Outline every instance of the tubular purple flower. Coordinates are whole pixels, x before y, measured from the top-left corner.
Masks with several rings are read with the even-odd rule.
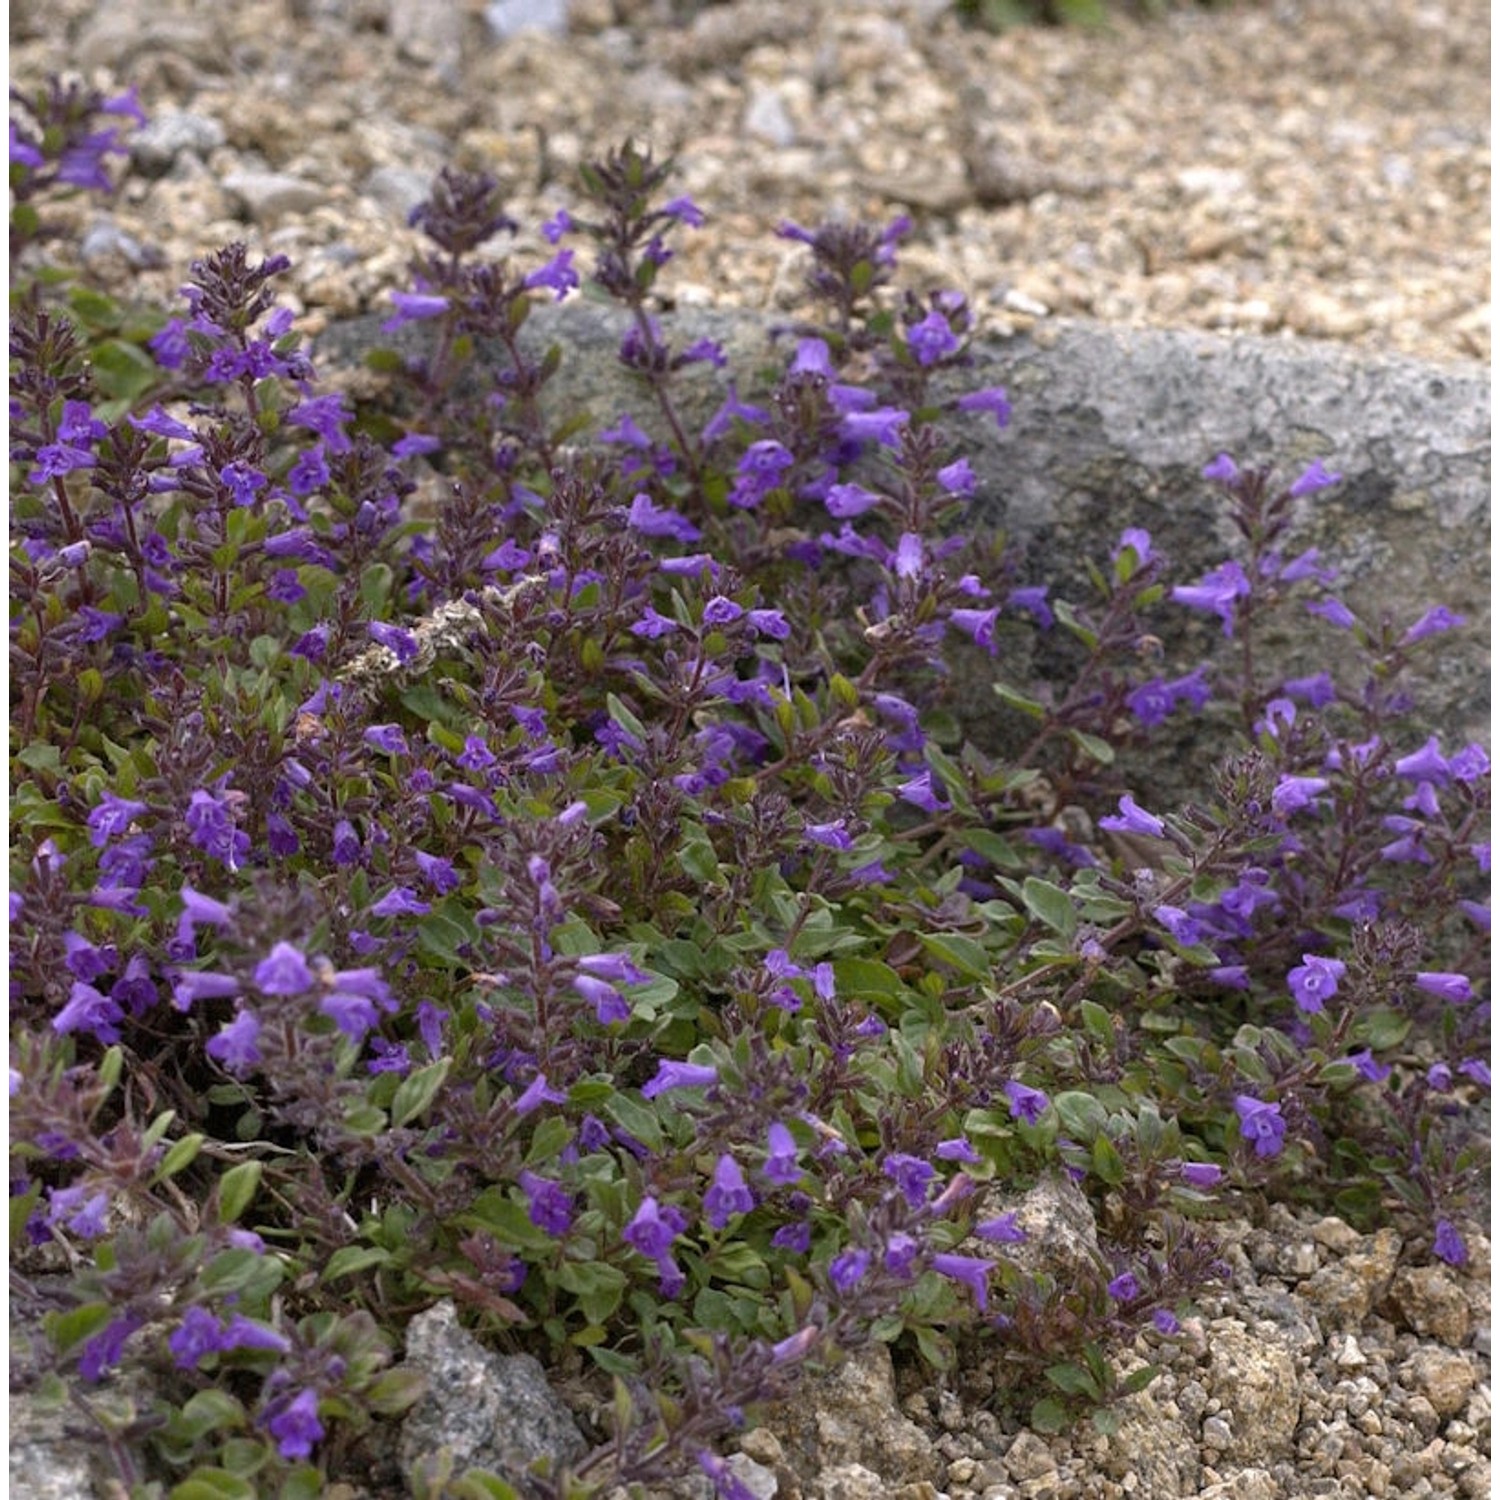
[[[532,1081],[515,1101],[514,1110],[518,1117],[524,1117],[538,1108],[544,1103],[561,1103],[566,1101],[566,1093],[551,1088],[544,1074],[538,1073]]]
[[[631,1013],[629,1006],[612,984],[585,973],[579,973],[572,981],[573,987],[584,999],[594,1005],[596,1017],[600,1023],[605,1025],[629,1021]]]
[[[1466,1247],[1461,1236],[1453,1224],[1447,1218],[1438,1219],[1435,1229],[1434,1253],[1449,1265],[1456,1267],[1464,1265],[1468,1258]]]
[[[838,1295],[847,1296],[867,1274],[871,1259],[870,1253],[862,1249],[849,1249],[834,1257],[828,1268],[829,1279]]]
[[[783,613],[777,609],[762,608],[747,610],[746,619],[751,629],[764,638],[776,640],[786,640],[790,635],[790,626]]]
[[[86,1341],[82,1347],[78,1362],[78,1372],[81,1379],[88,1384],[96,1384],[110,1368],[119,1362],[126,1342],[141,1324],[142,1320],[137,1314],[128,1313],[109,1323],[103,1330]]]
[[[1427,611],[1403,633],[1399,643],[1404,646],[1413,644],[1431,635],[1460,627],[1467,623],[1466,617],[1455,613],[1443,606],[1436,606]]]
[[[754,1205],[753,1195],[747,1184],[742,1170],[734,1158],[727,1153],[722,1153],[717,1160],[710,1185],[704,1196],[704,1209],[706,1218],[711,1227],[717,1230],[722,1230],[732,1216],[750,1212]]]
[[[545,288],[554,291],[554,301],[560,301],[580,284],[580,277],[572,266],[574,252],[570,249],[560,251],[545,265],[529,273],[522,282],[527,289]]]
[[[289,1400],[278,1402],[268,1409],[265,1419],[266,1429],[276,1441],[282,1458],[292,1462],[309,1458],[313,1447],[324,1437],[324,1429],[318,1418],[318,1397],[314,1390],[306,1387]]]
[[[1202,470],[1202,478],[1228,485],[1232,485],[1239,480],[1241,472],[1234,460],[1226,453],[1221,452],[1216,459]]]
[[[1449,761],[1442,755],[1437,737],[1431,735],[1421,749],[1396,761],[1394,768],[1397,774],[1411,780],[1428,781],[1438,784],[1447,784],[1452,777]]]
[[[1450,1003],[1460,1003],[1473,999],[1474,994],[1470,980],[1461,973],[1431,971],[1424,971],[1416,973],[1415,982],[1418,988]]]
[[[106,1045],[120,1041],[118,1022],[123,1019],[123,1011],[115,1000],[82,981],[75,981],[71,988],[69,999],[53,1018],[52,1029],[61,1035],[86,1030]]]
[[[932,772],[924,771],[918,775],[896,786],[897,795],[903,800],[931,814],[945,810],[950,806],[938,797],[933,787]]]
[[[1111,552],[1111,561],[1117,561],[1127,549],[1134,550],[1137,568],[1143,567],[1153,558],[1152,539],[1149,531],[1142,528],[1131,527],[1123,530],[1116,548]]]
[[[967,458],[961,456],[959,459],[937,471],[938,483],[946,494],[964,498],[971,497],[977,486],[978,480]]]
[[[1171,598],[1191,608],[1206,610],[1218,614],[1222,622],[1224,637],[1232,637],[1236,610],[1236,601],[1250,594],[1250,583],[1239,563],[1231,559],[1204,575],[1196,585],[1178,585],[1171,590]]]
[[[192,1306],[185,1313],[179,1326],[168,1338],[167,1342],[178,1370],[196,1370],[204,1357],[219,1352],[222,1329],[219,1320],[202,1307]]]
[[[89,842],[93,847],[101,848],[113,837],[128,831],[133,821],[148,810],[146,803],[118,797],[106,791],[97,807],[91,810],[86,820]]]
[[[691,542],[701,538],[701,531],[684,516],[670,508],[657,506],[648,493],[640,492],[634,496],[628,514],[628,524],[642,535],[655,538],[669,538],[684,542]]]
[[[1005,390],[1001,387],[991,387],[974,391],[958,398],[956,406],[961,411],[981,411],[993,415],[997,426],[1002,429],[1009,424],[1012,408]]]
[[[1006,599],[1007,607],[1014,606],[1030,613],[1042,629],[1050,629],[1055,622],[1055,617],[1045,598],[1051,585],[1017,587],[1011,590]]]
[[[572,1223],[572,1195],[559,1183],[523,1169],[517,1179],[527,1199],[528,1216],[531,1223],[553,1237],[561,1237],[567,1233]]]
[[[974,1227],[974,1236],[991,1243],[1021,1243],[1028,1239],[1027,1231],[1019,1226],[1017,1212],[1011,1211],[990,1219],[978,1222]]]
[[[251,1012],[241,1009],[232,1021],[223,1025],[216,1036],[210,1039],[205,1046],[206,1053],[231,1073],[240,1074],[260,1064],[263,1059],[257,1045],[262,1025]]]
[[[982,1257],[973,1257],[940,1252],[932,1257],[932,1267],[941,1274],[964,1283],[973,1294],[977,1308],[982,1312],[986,1310],[988,1281],[994,1262]]]
[[[996,654],[995,628],[1000,610],[996,607],[986,610],[955,608],[949,613],[949,623],[972,638],[975,643],[992,655]]]
[[[805,823],[803,830],[804,834],[810,841],[823,847],[844,851],[853,847],[853,840],[847,831],[841,818],[827,823]]]
[[[396,315],[382,324],[382,332],[396,331],[407,323],[440,316],[448,310],[450,303],[447,297],[433,294],[392,291],[389,297],[397,309]]]
[[[1223,1179],[1223,1170],[1217,1164],[1196,1162],[1183,1162],[1179,1169],[1179,1174],[1185,1183],[1198,1190],[1208,1190],[1218,1186]]]
[[[641,619],[629,627],[632,634],[645,638],[654,639],[677,630],[676,622],[661,615],[652,606],[648,605],[644,609]]]
[[[1389,1077],[1392,1071],[1391,1067],[1378,1063],[1369,1047],[1349,1055],[1345,1060],[1356,1068],[1361,1075],[1370,1082],[1382,1082]]]
[[[424,915],[432,911],[431,903],[420,899],[410,887],[398,886],[388,892],[370,907],[370,915],[381,918],[402,915]]]
[[[1326,778],[1302,776],[1282,776],[1272,794],[1272,806],[1277,815],[1284,817],[1293,812],[1302,810],[1312,804],[1317,794],[1327,790],[1329,784]]]
[[[940,1141],[934,1149],[934,1154],[938,1159],[963,1162],[967,1164],[978,1163],[983,1158],[966,1137],[961,1136]]]
[[[893,1180],[911,1207],[918,1208],[926,1201],[928,1188],[936,1174],[932,1166],[920,1158],[904,1153],[890,1153],[882,1164],[882,1173]]]
[[[1162,820],[1140,808],[1129,794],[1123,794],[1120,800],[1120,812],[1116,815],[1101,817],[1098,821],[1098,826],[1107,830],[1127,832],[1160,838],[1166,833]]]
[[[367,627],[368,633],[374,641],[394,654],[401,666],[409,665],[419,654],[419,647],[416,637],[409,631],[377,621],[370,621]]]
[[[797,1148],[790,1130],[781,1122],[773,1122],[769,1127],[767,1157],[761,1169],[763,1175],[769,1180],[777,1184],[786,1185],[799,1181],[803,1174],[796,1161]]]
[[[921,321],[907,328],[907,343],[914,358],[921,367],[928,367],[936,363],[959,348],[959,340],[954,334],[946,318],[934,308]]]
[[[823,498],[823,503],[829,514],[836,519],[852,519],[881,504],[882,497],[858,484],[850,482],[833,485]]]
[[[1235,1108],[1240,1118],[1240,1131],[1242,1138],[1253,1143],[1256,1155],[1260,1157],[1276,1156],[1283,1147],[1286,1128],[1279,1103],[1268,1103],[1250,1096],[1238,1095],[1235,1099]]]
[[[1041,1119],[1050,1102],[1046,1093],[1023,1084],[1016,1080],[1009,1080],[1003,1088],[1010,1105],[1010,1112],[1013,1117],[1034,1125]]]
[[[1341,601],[1331,595],[1323,599],[1306,605],[1307,612],[1321,617],[1327,620],[1338,629],[1351,629],[1356,622],[1355,616]]]
[[[255,985],[264,994],[276,996],[291,996],[303,993],[314,986],[314,976],[302,952],[289,943],[283,941],[275,944],[269,956],[257,965],[253,977]]]
[[[909,413],[898,408],[882,407],[863,411],[844,413],[840,426],[841,435],[856,441],[873,440],[881,446],[894,449],[899,448],[901,431],[910,421]]]
[[[743,607],[723,595],[716,595],[705,602],[702,621],[705,626],[716,627],[730,624],[742,617],[744,613]]]
[[[1127,1302],[1133,1300],[1140,1295],[1139,1282],[1132,1272],[1127,1271],[1110,1280],[1106,1289],[1109,1296],[1116,1301]]]
[[[705,1087],[717,1082],[718,1073],[715,1067],[663,1059],[659,1061],[656,1075],[642,1087],[642,1097],[652,1099],[667,1091],[683,1088]]]
[[[1289,487],[1288,494],[1293,498],[1298,498],[1341,482],[1343,475],[1325,470],[1321,460],[1314,460]]]
[[[1153,1325],[1159,1333],[1168,1336],[1175,1334],[1180,1331],[1180,1322],[1170,1310],[1163,1308],[1157,1308],[1152,1315],[1152,1321]]]

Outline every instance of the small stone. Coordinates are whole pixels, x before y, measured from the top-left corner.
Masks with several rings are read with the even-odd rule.
[[[953,1460],[948,1466],[947,1477],[952,1484],[967,1486],[974,1477],[978,1466],[973,1458],[964,1457]]]
[[[816,1478],[816,1492],[821,1493],[823,1500],[889,1500],[889,1488],[878,1474],[860,1464],[850,1463],[825,1470]]]
[[[1309,1230],[1310,1236],[1316,1243],[1337,1254],[1347,1253],[1359,1244],[1360,1236],[1355,1229],[1340,1218],[1328,1215],[1314,1223]]]
[[[1421,1336],[1436,1338],[1450,1348],[1459,1348],[1469,1336],[1471,1325],[1470,1311],[1464,1294],[1449,1272],[1437,1266],[1403,1268],[1393,1279],[1385,1309],[1402,1324]]]
[[[777,1476],[770,1468],[763,1466],[742,1452],[729,1454],[725,1459],[725,1465],[735,1480],[756,1500],[775,1500],[779,1488]]]
[[[774,1432],[764,1426],[746,1431],[739,1439],[740,1451],[760,1464],[771,1467],[784,1462],[784,1452],[781,1442]]]
[[[1368,1364],[1368,1360],[1354,1335],[1348,1334],[1339,1342],[1334,1356],[1335,1364],[1341,1369],[1362,1369]]]
[[[167,111],[153,117],[129,138],[129,146],[132,163],[144,176],[155,178],[166,174],[183,154],[190,154],[205,160],[210,152],[225,144],[225,129],[219,121],[206,115],[183,111]]]
[[[1222,1417],[1216,1416],[1205,1419],[1202,1429],[1202,1442],[1205,1447],[1217,1451],[1226,1451],[1233,1442],[1233,1431],[1229,1423]]]
[[[1316,1247],[1312,1242],[1307,1241],[1280,1248],[1277,1257],[1277,1269],[1279,1274],[1301,1278],[1308,1276],[1317,1270],[1319,1265]]]
[[[321,186],[290,174],[250,171],[227,174],[222,185],[236,197],[254,222],[261,225],[271,225],[286,215],[305,213],[323,204],[328,195]]]
[[[499,40],[505,40],[526,29],[532,29],[559,36],[567,32],[569,20],[569,0],[491,0],[484,8],[485,23],[494,37]]]
[[[1006,1469],[1014,1479],[1021,1480],[1037,1479],[1056,1472],[1057,1466],[1056,1461],[1046,1443],[1028,1430],[1018,1435],[1005,1455]]]
[[[797,139],[796,128],[778,90],[766,85],[753,85],[744,114],[743,127],[746,133],[777,147],[783,148],[791,146]]]
[[[361,185],[361,191],[381,204],[395,218],[404,224],[408,221],[410,213],[428,197],[432,188],[433,174],[408,167],[391,165],[376,168],[367,175]]]
[[[1439,1417],[1453,1416],[1462,1410],[1475,1383],[1475,1372],[1469,1361],[1462,1355],[1435,1348],[1422,1348],[1402,1368],[1402,1373],[1430,1403],[1433,1410]]]

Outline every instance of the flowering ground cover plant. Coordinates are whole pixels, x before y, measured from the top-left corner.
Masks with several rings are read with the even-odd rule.
[[[1340,598],[1334,561],[1295,547],[1296,516],[1339,478],[1317,463],[1292,476],[1205,454],[1242,546],[1206,576],[1180,580],[1145,529],[1090,539],[1091,598],[1017,584],[1004,546],[964,522],[978,480],[946,426],[958,410],[1008,421],[1003,390],[940,397],[976,332],[962,296],[897,290],[901,224],[786,226],[826,315],[789,333],[775,378],[733,377],[714,343],[676,344],[653,310],[655,282],[703,216],[648,153],[629,144],[584,171],[577,208],[544,226],[552,258],[521,268],[494,250],[513,225],[490,178],[445,171],[417,216],[433,247],[392,296],[392,324],[426,327],[421,356],[383,358],[404,393],[393,407],[360,411],[320,382],[274,287],[285,263],[230,246],[205,254],[171,313],[125,308],[22,259],[12,303],[11,1231],[21,1297],[48,1295],[46,1386],[93,1416],[136,1495],[314,1495],[367,1459],[373,1434],[420,1395],[397,1358],[405,1322],[444,1296],[483,1337],[614,1386],[613,1424],[567,1473],[407,1475],[419,1495],[584,1495],[698,1468],[735,1496],[717,1445],[803,1373],[874,1337],[944,1367],[971,1337],[1004,1349],[1033,1424],[1112,1420],[1113,1351],[1139,1334],[1170,1341],[1194,1291],[1219,1275],[1209,1218],[1225,1202],[1313,1200],[1366,1227],[1395,1218],[1452,1263],[1486,1143],[1463,1128],[1466,1103],[1488,1087],[1487,755],[1411,723],[1401,680],[1463,622],[1438,605],[1415,620],[1363,619]],[[565,353],[522,332],[535,303],[583,290],[629,309],[619,356],[657,414],[588,432],[547,391]],[[49,191],[94,187],[112,104],[55,89],[12,117],[13,255],[34,256]],[[995,1197],[1066,1171],[1097,1206],[1103,1257],[1070,1285],[1021,1267],[1022,1229]],[[1180,714],[1236,724],[1242,742],[1189,807],[1156,807],[1114,765]],[[961,651],[993,658],[997,708],[1033,725],[1023,753],[1000,759],[953,730],[947,664]],[[1265,647],[1285,610],[1323,618],[1340,670],[1288,680]],[[1225,649],[1170,670],[1143,648],[1174,610],[1209,612]],[[1058,633],[1066,679],[1012,680],[1002,642],[1015,630]],[[689,424],[674,393],[689,366],[719,371],[724,401],[707,425]]]

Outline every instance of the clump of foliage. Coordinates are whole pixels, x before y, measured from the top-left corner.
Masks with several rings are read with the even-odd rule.
[[[491,178],[445,171],[416,218],[432,244],[393,306],[429,336],[400,366],[405,416],[354,411],[319,380],[274,287],[287,262],[228,245],[196,262],[182,311],[153,321],[150,386],[102,396],[89,351],[121,331],[68,316],[57,288],[23,277],[12,296],[11,1236],[17,1295],[49,1300],[41,1384],[93,1416],[135,1495],[318,1495],[420,1391],[396,1356],[409,1317],[446,1296],[480,1335],[615,1385],[614,1426],[568,1473],[412,1477],[426,1495],[584,1495],[698,1466],[735,1494],[715,1445],[809,1367],[876,1337],[947,1365],[960,1337],[1002,1350],[1038,1425],[1055,1427],[1117,1391],[1109,1354],[1140,1334],[1170,1342],[1194,1292],[1220,1272],[1202,1215],[1229,1200],[1296,1195],[1372,1224],[1396,1215],[1454,1264],[1481,1150],[1449,1118],[1488,1080],[1484,968],[1487,758],[1412,725],[1400,678],[1461,621],[1439,606],[1412,622],[1360,619],[1339,597],[1331,564],[1290,544],[1301,502],[1339,480],[1315,464],[1288,483],[1222,455],[1208,467],[1243,541],[1234,558],[1185,583],[1142,528],[1091,540],[1092,597],[1015,584],[1005,547],[964,524],[977,485],[953,423],[1009,419],[1005,392],[961,385],[974,323],[962,296],[896,290],[901,224],[787,226],[824,316],[796,331],[777,375],[694,425],[678,400],[682,378],[726,365],[713,342],[676,343],[652,311],[673,238],[703,221],[650,154],[630,144],[584,170],[578,209],[543,226],[553,258],[527,270],[492,252],[511,221]],[[628,311],[619,356],[656,416],[588,434],[548,394],[564,353],[533,338],[533,307],[584,286]],[[1121,782],[1082,810],[1126,843],[1110,847],[1064,815],[1063,788],[1109,787],[1115,753],[1185,712],[1237,723],[1244,743],[1188,808],[1147,810]],[[1016,1195],[1049,1171],[1069,1173],[1100,1210],[1102,1260],[1080,1284],[1022,1268]],[[995,656],[997,709],[1030,719],[1031,742],[1005,761],[958,739],[946,697],[952,652]],[[13,124],[12,191],[27,213],[73,182],[56,164],[99,141],[90,113],[38,131],[47,101]],[[1172,607],[1212,612],[1233,649],[1171,675],[1138,648]],[[1286,681],[1263,647],[1285,609],[1324,617],[1340,670]],[[1013,681],[996,645],[1007,629],[1057,632],[1073,642],[1071,680]],[[440,503],[412,504],[422,471],[439,475]]]

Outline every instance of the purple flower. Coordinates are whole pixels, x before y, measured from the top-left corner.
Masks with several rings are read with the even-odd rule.
[[[179,1326],[168,1338],[167,1342],[177,1368],[181,1370],[195,1370],[206,1356],[219,1352],[222,1329],[219,1320],[202,1307],[193,1306],[186,1311]]]
[[[945,493],[965,498],[970,498],[977,486],[977,478],[966,457],[962,457],[954,462],[938,470],[936,478]]]
[[[544,288],[554,291],[556,301],[561,301],[569,291],[576,288],[580,282],[579,274],[571,267],[575,252],[571,250],[561,250],[547,264],[529,273],[524,279],[524,286],[529,289]]]
[[[580,956],[577,961],[578,967],[587,974],[616,983],[635,984],[645,982],[649,976],[635,965],[626,955],[614,952]]]
[[[1127,1271],[1110,1280],[1106,1288],[1108,1295],[1116,1301],[1127,1302],[1135,1299],[1140,1293],[1139,1283],[1133,1273]]]
[[[934,1149],[934,1154],[938,1159],[959,1161],[969,1164],[978,1163],[982,1158],[978,1152],[967,1138],[961,1136],[940,1141]]]
[[[1445,784],[1451,779],[1450,763],[1441,753],[1437,736],[1431,736],[1421,749],[1396,761],[1395,770],[1397,774],[1407,779]]]
[[[845,827],[843,818],[824,823],[806,823],[803,832],[810,841],[821,846],[841,851],[851,849],[854,842]]]
[[[234,1020],[221,1026],[218,1034],[207,1042],[204,1051],[231,1073],[241,1074],[260,1064],[263,1058],[256,1044],[261,1031],[261,1023],[251,1012],[241,1009]]]
[[[946,810],[949,804],[942,802],[934,791],[930,769],[896,786],[897,795],[903,800],[927,812],[933,813]]]
[[[852,519],[881,504],[882,497],[858,484],[850,482],[833,485],[823,497],[823,503],[830,515],[837,519]]]
[[[561,1184],[523,1169],[518,1175],[518,1182],[526,1196],[530,1222],[550,1235],[560,1237],[568,1233],[572,1220],[572,1197]]]
[[[682,1226],[680,1213],[670,1208],[664,1213],[655,1197],[648,1195],[642,1201],[632,1219],[621,1234],[629,1244],[643,1255],[659,1261],[669,1255],[671,1245]]]
[[[370,621],[367,627],[369,635],[375,642],[395,655],[399,664],[405,666],[412,662],[420,652],[416,637],[409,631],[377,621]]]
[[[1049,1099],[1045,1092],[1030,1087],[1012,1079],[1005,1084],[1004,1091],[1010,1103],[1010,1112],[1013,1117],[1035,1126],[1049,1106]]]
[[[304,955],[293,945],[283,941],[275,944],[270,955],[258,964],[254,972],[254,983],[265,995],[288,996],[301,994],[311,988],[315,981]]]
[[[766,1160],[761,1169],[764,1176],[774,1183],[785,1185],[799,1181],[803,1170],[796,1164],[797,1148],[790,1130],[781,1122],[773,1122],[768,1129],[768,1144]]]
[[[986,610],[955,608],[949,613],[949,623],[971,637],[977,644],[992,655],[996,654],[995,627],[999,612],[999,607]]]
[[[1339,982],[1346,971],[1346,965],[1341,961],[1310,954],[1303,954],[1303,964],[1293,968],[1287,975],[1288,985],[1298,1010],[1308,1014],[1322,1012],[1325,1002],[1337,992]]]
[[[934,308],[927,316],[907,329],[907,342],[913,356],[919,365],[925,367],[931,366],[959,348],[959,341],[952,331],[947,319]]]
[[[410,887],[395,886],[369,908],[370,916],[385,917],[403,915],[424,915],[431,911],[431,903],[420,899]]]
[[[1183,1162],[1179,1169],[1179,1174],[1190,1187],[1201,1190],[1209,1190],[1219,1185],[1223,1177],[1223,1169],[1214,1164],[1197,1162]]]
[[[640,620],[630,626],[631,633],[644,638],[654,639],[676,630],[676,622],[661,615],[651,606],[647,605]]]
[[[1262,1157],[1276,1156],[1283,1147],[1286,1126],[1279,1103],[1267,1103],[1250,1096],[1238,1095],[1235,1099],[1235,1108],[1240,1118],[1240,1131],[1242,1138],[1253,1143],[1256,1155]]]
[[[684,516],[670,508],[657,506],[647,493],[641,492],[635,495],[628,513],[628,524],[642,535],[655,538],[669,538],[687,543],[701,538],[701,531]]]
[[[1121,796],[1119,814],[1102,817],[1098,820],[1098,826],[1104,829],[1145,835],[1157,838],[1164,837],[1165,829],[1162,820],[1140,808],[1128,793]]]
[[[1027,1231],[1020,1227],[1016,1212],[1012,1211],[976,1224],[973,1232],[980,1239],[993,1243],[1022,1243],[1028,1238]]]
[[[1012,408],[1005,390],[999,386],[974,391],[959,398],[956,404],[958,409],[964,411],[980,411],[993,414],[997,427],[1004,428],[1009,424]]]
[[[1312,804],[1317,794],[1326,790],[1329,784],[1326,778],[1288,775],[1281,777],[1272,793],[1272,806],[1277,815],[1284,817],[1293,812],[1302,810]]]
[[[442,316],[449,308],[449,298],[440,295],[394,291],[389,294],[398,314],[381,325],[383,332],[395,331],[410,322]]]
[[[141,1320],[136,1314],[127,1314],[112,1321],[99,1333],[87,1340],[80,1351],[78,1370],[80,1378],[90,1384],[98,1383],[108,1369],[119,1362],[126,1341],[140,1325]]]
[[[1341,601],[1331,595],[1321,600],[1308,603],[1306,607],[1308,612],[1326,619],[1337,629],[1349,629],[1356,623],[1355,616]],[[1226,634],[1229,633],[1226,625]]]
[[[811,1238],[811,1226],[806,1221],[784,1225],[772,1235],[771,1243],[774,1247],[798,1254],[806,1254],[810,1248]]]
[[[711,1227],[717,1230],[723,1229],[731,1216],[749,1212],[754,1206],[754,1199],[739,1165],[731,1155],[724,1153],[719,1156],[713,1174],[711,1184],[704,1196],[704,1209],[707,1220]]]
[[[964,1283],[972,1292],[978,1309],[982,1312],[986,1310],[988,1278],[994,1263],[989,1259],[940,1252],[932,1257],[932,1267],[941,1274]]]
[[[344,1034],[358,1042],[378,1022],[380,1011],[391,1013],[398,1007],[378,970],[367,967],[334,972],[327,980],[328,988],[319,1001],[319,1010],[331,1019]]]
[[[113,1044],[121,1040],[117,1024],[123,1017],[123,1011],[115,1000],[82,981],[75,981],[71,987],[70,998],[53,1018],[52,1027],[59,1034],[81,1031],[87,1031],[106,1044]]]
[[[1007,597],[1007,606],[1014,606],[1030,613],[1042,629],[1050,629],[1055,622],[1055,617],[1045,598],[1051,585],[1017,587],[1011,590]]]
[[[781,611],[777,609],[762,608],[746,611],[746,622],[761,637],[776,640],[786,640],[790,634],[790,625]]]
[[[99,804],[89,813],[86,824],[90,844],[97,848],[103,847],[111,837],[127,832],[132,822],[147,810],[147,804],[119,797],[105,791]]]
[[[883,1173],[894,1181],[909,1204],[914,1208],[920,1207],[926,1200],[928,1186],[936,1175],[933,1167],[923,1159],[904,1153],[892,1153],[885,1158],[882,1167]]]
[[[718,1073],[715,1067],[661,1059],[654,1077],[642,1087],[642,1097],[652,1099],[665,1092],[680,1088],[704,1087],[717,1082]]]
[[[1460,1003],[1473,999],[1473,990],[1469,979],[1462,974],[1449,972],[1425,971],[1416,973],[1415,980],[1417,987],[1450,1003]]]
[[[280,1455],[286,1460],[300,1460],[308,1458],[314,1445],[324,1437],[324,1429],[318,1418],[318,1396],[312,1388],[305,1388],[292,1399],[278,1402],[268,1409],[265,1424],[267,1430],[277,1442]]]
[[[894,449],[900,447],[900,432],[910,420],[908,412],[896,408],[882,407],[860,412],[850,411],[843,416],[840,429],[843,436],[855,441],[872,440],[882,446]]]
[[[1218,614],[1223,624],[1223,633],[1226,638],[1232,636],[1237,600],[1250,594],[1250,583],[1239,563],[1231,559],[1208,573],[1195,585],[1180,585],[1173,588],[1171,596],[1174,600],[1191,608],[1206,610]]]
[[[1168,1336],[1172,1335],[1180,1331],[1180,1322],[1170,1310],[1163,1308],[1157,1308],[1152,1315],[1152,1323],[1159,1333]]]
[[[1434,1252],[1440,1259],[1455,1267],[1465,1264],[1468,1258],[1465,1244],[1460,1234],[1448,1218],[1438,1219],[1435,1229]]]
[[[566,1093],[551,1088],[544,1074],[538,1073],[522,1093],[515,1101],[514,1110],[517,1116],[524,1117],[539,1107],[543,1103],[564,1103],[567,1097]]]
[[[1330,675],[1325,671],[1307,677],[1288,679],[1283,683],[1283,689],[1288,696],[1316,708],[1324,706],[1335,700],[1336,692]]]
[[[711,628],[730,624],[742,617],[744,608],[723,595],[716,595],[705,602],[701,623]]]
[[[1289,487],[1288,494],[1293,498],[1298,498],[1338,483],[1342,480],[1343,475],[1327,471],[1319,460],[1314,460]]]
[[[606,1025],[628,1021],[631,1014],[629,1006],[612,984],[586,973],[579,973],[572,981],[573,987],[583,998],[594,1005],[596,1017],[600,1024]]]
[[[870,1253],[862,1249],[849,1249],[834,1257],[828,1268],[829,1279],[834,1288],[840,1295],[847,1296],[864,1277],[869,1267],[871,1258]]]
[[[1392,1070],[1389,1065],[1383,1065],[1378,1062],[1369,1048],[1365,1048],[1348,1056],[1345,1060],[1354,1066],[1361,1075],[1370,1082],[1382,1082],[1391,1075]]]
[[[1467,623],[1466,617],[1455,613],[1443,606],[1436,606],[1423,614],[1401,637],[1399,645],[1410,645],[1430,635],[1460,627]]]
[[[361,845],[356,831],[351,823],[345,819],[340,819],[335,823],[331,849],[331,858],[334,865],[347,866],[358,862],[361,852]]]
[[[1214,481],[1231,486],[1239,480],[1241,471],[1230,455],[1221,452],[1216,459],[1202,470],[1202,477]]]
[[[689,196],[681,195],[663,204],[660,210],[662,214],[690,227],[702,227],[706,221],[705,216]]]
[[[405,755],[410,752],[403,732],[397,724],[380,724],[371,726],[365,730],[363,738],[371,747],[384,753],[396,755]]]

